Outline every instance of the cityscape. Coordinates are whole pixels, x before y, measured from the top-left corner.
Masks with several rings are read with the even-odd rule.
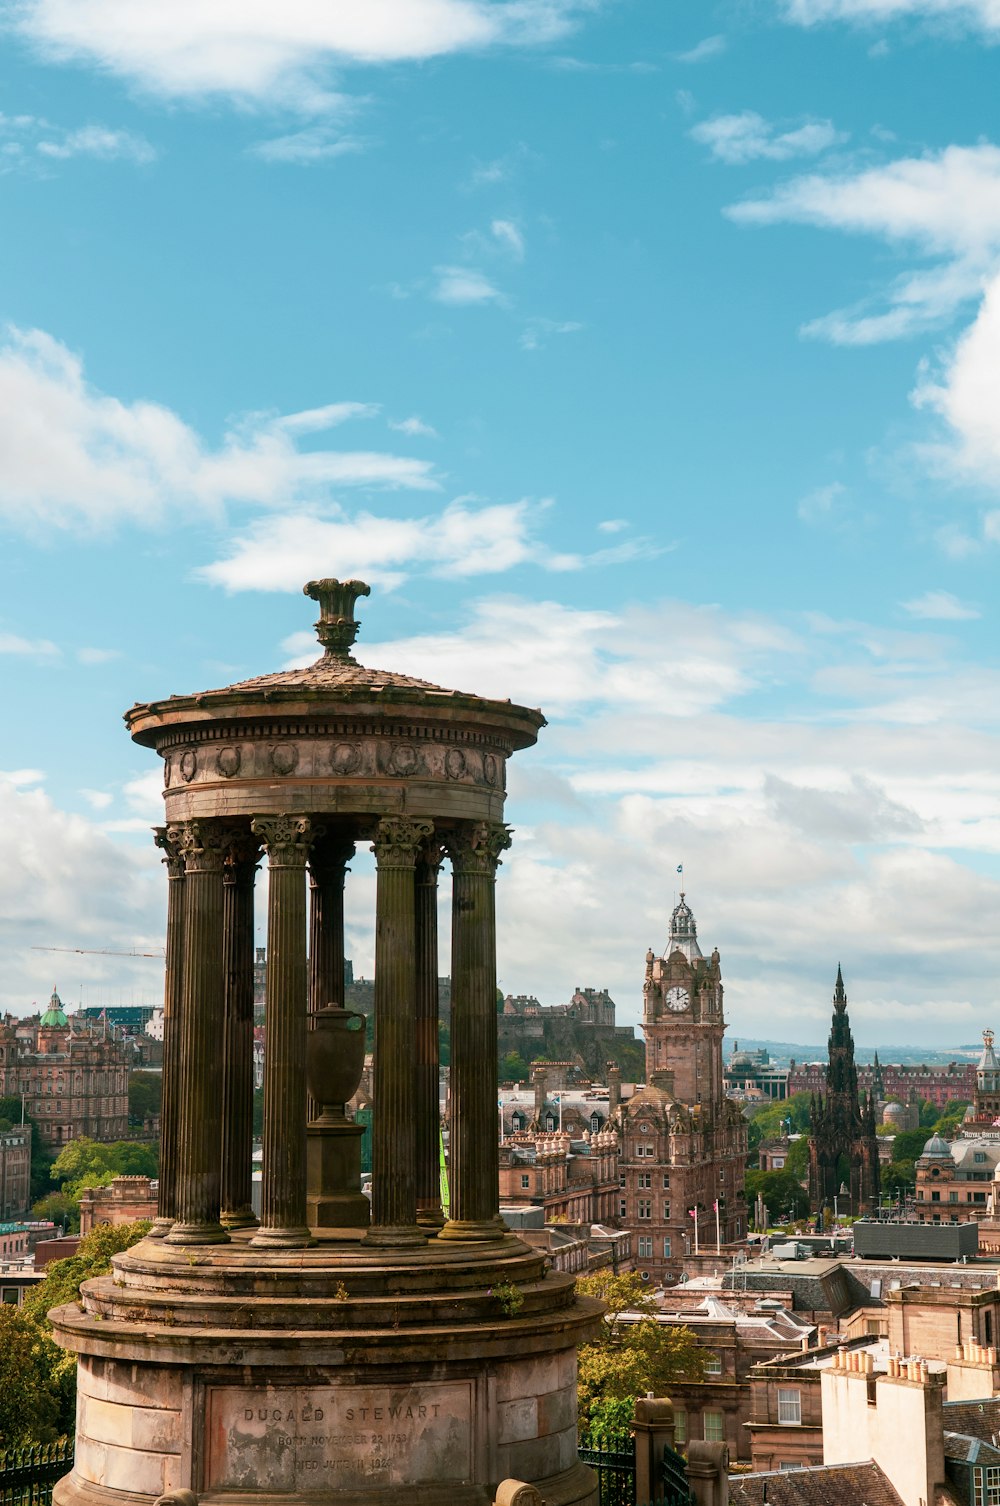
[[[277,7],[213,0],[0,0],[0,675],[0,1506],[1000,1506],[1000,731],[996,615],[1000,506],[1000,138],[997,114],[998,0],[299,0]]]

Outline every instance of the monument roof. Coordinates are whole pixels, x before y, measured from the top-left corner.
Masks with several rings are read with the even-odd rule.
[[[282,715],[291,703],[304,702],[315,711],[325,702],[378,704],[391,713],[405,704],[463,712],[501,722],[519,745],[527,745],[546,721],[540,710],[513,705],[509,699],[499,700],[478,696],[474,692],[450,689],[402,672],[368,667],[357,662],[351,653],[360,625],[353,612],[357,598],[371,594],[367,583],[355,580],[344,582],[332,578],[307,582],[302,591],[320,604],[320,616],[315,626],[323,654],[311,664],[273,671],[216,688],[133,705],[124,718],[137,741],[155,742],[157,731],[165,725],[189,720],[202,721],[216,716],[228,718],[243,713]]]
[[[38,1028],[65,1028],[69,1022],[58,994],[54,986],[48,1008],[42,1016]]]
[[[948,1142],[939,1135],[934,1133],[926,1142],[921,1153],[921,1157],[952,1159],[952,1149]]]

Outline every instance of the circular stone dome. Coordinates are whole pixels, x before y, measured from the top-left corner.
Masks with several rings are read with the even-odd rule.
[[[57,992],[54,988],[48,1008],[42,1016],[40,1022],[40,1028],[65,1028],[68,1024],[68,1020]]]
[[[940,1135],[934,1134],[926,1143],[921,1154],[921,1158],[934,1158],[952,1160],[951,1146]]]
[[[906,1114],[906,1110],[903,1105],[897,1102],[890,1102],[885,1107],[883,1114],[883,1121],[890,1122],[904,1118]]]

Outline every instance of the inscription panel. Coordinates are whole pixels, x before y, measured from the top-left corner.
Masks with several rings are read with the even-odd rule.
[[[265,1479],[273,1492],[378,1491],[394,1485],[472,1481],[473,1382],[458,1381],[431,1385],[388,1387],[235,1388],[210,1387],[206,1396],[206,1490],[254,1489]]]

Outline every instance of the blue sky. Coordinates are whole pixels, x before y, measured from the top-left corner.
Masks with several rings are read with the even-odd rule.
[[[57,980],[71,1002],[156,998],[155,963],[45,957],[35,945],[150,949],[162,939],[165,883],[145,834],[159,812],[159,771],[125,738],[119,715],[133,700],[223,683],[308,655],[311,612],[300,583],[320,573],[368,578],[360,657],[545,708],[551,727],[512,773],[509,817],[518,832],[499,887],[502,984],[559,1003],[579,984],[609,985],[626,1019],[637,1019],[645,947],[663,945],[680,863],[706,946],[722,950],[732,1034],[814,1038],[825,1026],[837,961],[843,962],[859,1040],[955,1045],[996,1024],[1000,827],[996,573],[1000,533],[1000,132],[997,0],[495,0],[296,0],[280,8],[219,0],[154,8],[129,0],[8,0],[0,5],[0,662],[6,711],[0,766],[0,1005],[23,1012]],[[362,858],[350,896],[351,947],[360,972],[371,967],[371,876]]]

